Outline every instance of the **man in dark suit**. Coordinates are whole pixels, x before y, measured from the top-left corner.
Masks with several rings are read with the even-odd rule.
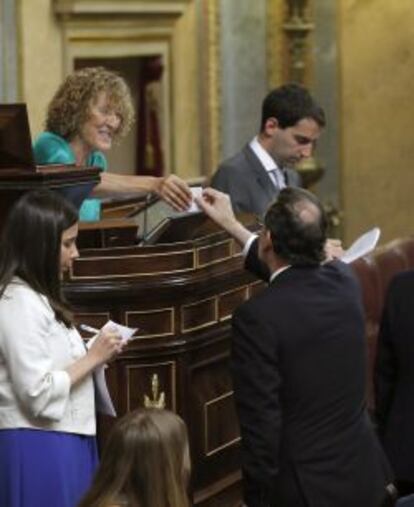
[[[265,98],[262,104],[262,115],[260,133],[238,153],[221,164],[212,178],[211,186],[230,195],[234,212],[248,212],[263,216],[270,203],[274,201],[281,189],[287,186],[301,186],[300,175],[292,168],[298,163],[311,155],[315,144],[325,124],[324,112],[303,86],[296,84],[288,84],[272,90]]]
[[[244,501],[248,507],[378,507],[390,500],[386,487],[392,490],[390,469],[368,418],[365,405],[366,364],[363,309],[359,287],[350,268],[339,260],[323,263],[327,224],[323,209],[316,197],[301,188],[285,188],[266,213],[263,229],[257,239],[234,218],[228,196],[212,189],[205,190],[199,204],[208,215],[232,235],[247,250],[246,267],[270,283],[268,287],[241,305],[233,315],[232,372],[236,404],[241,428]]]
[[[375,387],[375,409],[379,435],[395,473],[397,488],[403,496],[414,492],[414,337],[414,271],[410,270],[399,274],[393,279],[389,287],[385,303],[379,335],[374,379]]]

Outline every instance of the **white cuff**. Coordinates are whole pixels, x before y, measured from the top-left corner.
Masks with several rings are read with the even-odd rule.
[[[242,253],[243,257],[246,258],[249,252],[251,246],[255,239],[258,238],[258,235],[252,233],[251,235],[246,242],[243,248]]]

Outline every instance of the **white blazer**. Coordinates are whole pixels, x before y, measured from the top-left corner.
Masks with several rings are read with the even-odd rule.
[[[69,365],[86,354],[82,339],[76,329],[69,329],[57,321],[46,297],[36,292],[20,279],[16,277],[9,285],[0,300],[0,429],[11,428],[31,428],[91,435],[96,433],[95,401],[92,374],[71,388],[69,375],[65,370]]]

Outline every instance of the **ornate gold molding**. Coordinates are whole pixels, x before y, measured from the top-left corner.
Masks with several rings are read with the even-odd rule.
[[[284,0],[267,0],[267,10],[266,23],[267,21],[266,32],[267,74],[268,84],[269,88],[274,88],[281,85],[284,80],[284,67],[285,63],[284,50],[284,35],[282,27],[285,14],[285,5]]]
[[[199,30],[200,92],[199,99],[201,116],[200,125],[202,152],[202,173],[209,177],[215,170],[221,158],[221,133],[220,129],[221,107],[220,38],[219,4],[218,0],[201,0],[199,4]]]
[[[169,15],[180,16],[184,12],[188,5],[192,0],[173,1],[169,0],[148,0],[144,1],[136,0],[54,0],[53,5],[54,12],[59,15],[71,16],[88,15],[135,15]]]
[[[283,24],[283,29],[287,37],[288,49],[288,72],[289,80],[302,83],[306,83],[306,78],[309,73],[310,65],[308,65],[309,43],[308,37],[314,29],[314,23],[309,20],[309,9],[308,0],[286,0],[287,4],[287,15]]]
[[[157,384],[153,382],[155,373],[158,379],[158,390],[160,386],[160,376],[163,383],[163,390],[161,394],[166,393],[161,397],[164,399],[159,399],[161,393],[156,393],[156,399],[164,403],[171,410],[175,412],[177,404],[177,366],[175,361],[168,361],[164,362],[158,362],[134,364],[129,364],[125,366],[126,380],[126,394],[127,398],[126,413],[141,406],[145,406],[144,403],[145,395],[148,396],[143,389],[148,378],[147,374],[150,373],[151,391],[154,399],[154,389]]]
[[[312,19],[312,12],[313,4],[311,0],[267,0],[267,44],[268,78],[269,88],[274,88],[288,81],[297,81],[309,85],[312,73],[309,48],[310,44],[309,37],[315,28]]]
[[[157,374],[153,374],[151,378],[151,384],[152,398],[145,394],[144,397],[144,406],[147,408],[153,408],[164,409],[166,404],[165,401],[165,391],[159,392],[159,379]]]

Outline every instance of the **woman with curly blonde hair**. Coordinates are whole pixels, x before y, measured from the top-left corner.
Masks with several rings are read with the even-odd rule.
[[[34,143],[34,155],[37,164],[75,164],[81,166],[96,166],[103,169],[100,182],[94,189],[85,189],[99,195],[111,192],[119,193],[135,191],[154,192],[176,209],[185,210],[191,202],[191,192],[186,183],[175,175],[164,177],[124,175],[106,172],[107,162],[104,152],[111,148],[113,141],[125,135],[129,130],[134,118],[134,111],[130,91],[127,84],[121,76],[102,67],[90,67],[76,71],[67,77],[58,89],[49,105],[46,120],[46,131],[41,134]],[[83,205],[80,211],[81,219],[99,218],[100,204],[99,199],[88,199]],[[85,196],[82,190],[81,195],[67,195],[76,205],[80,206]]]
[[[190,470],[189,452],[186,426],[182,419],[170,411],[153,408],[151,409],[139,409],[126,415],[115,425],[105,447],[100,465],[91,488],[78,507],[189,507],[187,488]]]

